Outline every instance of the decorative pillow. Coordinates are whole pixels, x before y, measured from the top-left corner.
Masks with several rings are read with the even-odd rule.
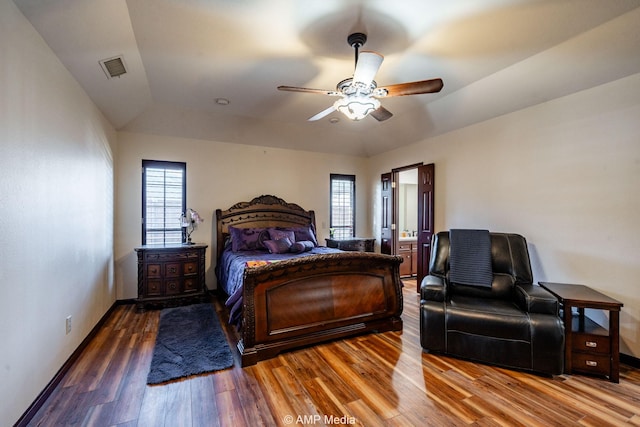
[[[270,240],[277,240],[281,239],[286,238],[292,243],[296,241],[295,235],[293,231],[282,229],[273,228],[269,228],[268,230],[270,238]]]
[[[294,253],[301,253],[305,251],[306,249],[305,244],[304,246],[303,242],[294,242],[289,249],[289,252]]]
[[[288,252],[292,244],[291,240],[286,237],[285,238],[274,240],[266,240],[264,243],[270,253],[275,254],[280,254]]]
[[[303,240],[295,243],[301,243],[304,247],[304,251],[310,251],[316,246],[314,243],[314,242],[307,240]]]
[[[309,226],[300,226],[302,227],[279,228],[279,230],[290,231],[294,231],[295,241],[310,241],[314,243],[314,246],[318,246],[318,244],[313,227]]]
[[[268,229],[264,228],[237,228],[229,225],[229,231],[231,238],[233,252],[255,250],[262,250],[267,249],[263,242],[269,239]]]

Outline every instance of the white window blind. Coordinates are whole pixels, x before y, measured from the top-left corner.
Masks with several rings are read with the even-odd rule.
[[[331,174],[330,179],[331,183],[330,188],[331,203],[330,212],[330,228],[334,239],[348,239],[354,237],[355,231],[355,175],[345,175]]]
[[[183,232],[180,222],[181,214],[186,210],[186,164],[178,162],[168,162],[143,160],[143,197],[142,244],[181,244],[184,240]]]

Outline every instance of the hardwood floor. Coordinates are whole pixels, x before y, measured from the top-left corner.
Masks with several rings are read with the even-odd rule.
[[[146,381],[159,320],[159,311],[136,313],[133,305],[119,305],[30,423],[31,426],[84,425],[91,426],[285,426],[289,425],[444,426],[470,425],[479,426],[571,426],[640,425],[640,371],[622,364],[619,384],[584,376],[544,377],[482,365],[423,352],[420,346],[418,316],[419,297],[415,292],[415,283],[407,282],[404,292],[404,331],[366,335],[289,352],[247,368],[239,368],[237,352],[235,368],[157,386],[147,386]],[[235,333],[227,329],[230,346],[235,350]],[[226,317],[219,302],[214,302],[224,325]]]

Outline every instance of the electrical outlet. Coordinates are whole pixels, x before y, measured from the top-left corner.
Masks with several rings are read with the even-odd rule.
[[[68,334],[71,332],[72,324],[72,317],[70,314],[67,318],[66,316],[66,334]]]

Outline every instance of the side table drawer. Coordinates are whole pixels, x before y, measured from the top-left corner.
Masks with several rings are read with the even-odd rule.
[[[606,355],[583,353],[572,353],[572,368],[573,370],[591,374],[606,375],[610,375],[610,356]]]
[[[610,355],[610,340],[608,336],[603,336],[590,334],[578,333],[572,333],[572,347],[573,351],[586,352],[593,354],[599,354]]]

